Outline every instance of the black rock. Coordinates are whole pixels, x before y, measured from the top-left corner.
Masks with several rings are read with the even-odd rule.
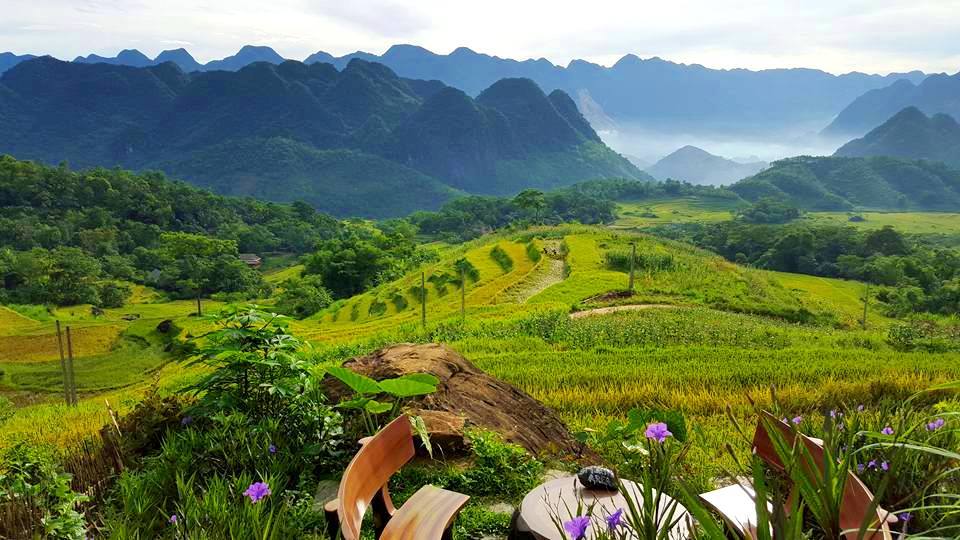
[[[589,466],[580,470],[577,476],[581,484],[585,487],[592,490],[614,491],[618,491],[617,479],[614,473],[609,469],[597,466]]]

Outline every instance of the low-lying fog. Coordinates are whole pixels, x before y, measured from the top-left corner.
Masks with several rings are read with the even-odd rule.
[[[657,132],[634,126],[625,126],[621,124],[615,129],[598,132],[604,141],[617,152],[635,157],[652,164],[680,148],[687,145],[695,146],[715,155],[742,162],[764,161],[768,162],[799,155],[832,155],[840,146],[849,141],[823,137],[815,132],[771,134],[767,132],[755,134],[729,133],[718,134],[700,133]]]

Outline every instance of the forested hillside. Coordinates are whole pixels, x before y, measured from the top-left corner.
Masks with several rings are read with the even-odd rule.
[[[300,202],[291,206],[221,197],[179,182],[171,182],[158,173],[135,175],[121,170],[95,169],[80,173],[0,156],[0,303],[92,304],[107,308],[121,305],[130,294],[128,282],[150,284],[179,298],[217,293],[262,294],[268,287],[258,274],[237,258],[240,251],[288,251],[302,253],[341,233],[344,225]]]
[[[435,209],[456,194],[454,187],[475,193],[511,195],[527,187],[551,188],[599,177],[649,178],[604,145],[563,91],[547,95],[529,79],[504,80],[492,86],[476,100],[441,83],[403,79],[381,64],[355,60],[339,71],[329,64],[257,62],[237,71],[185,72],[172,63],[140,68],[116,65],[68,63],[45,57],[21,63],[0,77],[0,152],[50,163],[68,162],[76,166],[119,166],[135,169],[160,169],[223,193],[249,195],[281,201],[300,199],[332,214],[380,217],[402,215],[417,209]]]
[[[915,107],[908,107],[895,115],[883,124],[870,132],[862,138],[851,141],[838,149],[835,155],[850,157],[879,156],[888,156],[912,159],[923,159],[944,162],[960,168],[960,125],[953,117],[941,113],[929,117]]]
[[[886,157],[853,158],[845,157],[815,157],[803,156],[774,162],[769,169],[735,184],[730,188],[746,200],[755,201],[768,197],[780,199],[807,210],[842,210],[857,207],[884,209],[916,209],[956,211],[960,208],[960,171],[938,162],[916,161]]]

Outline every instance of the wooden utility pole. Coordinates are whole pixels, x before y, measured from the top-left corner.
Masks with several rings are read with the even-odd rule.
[[[636,243],[631,243],[631,255],[630,262],[629,277],[628,290],[632,293],[634,289],[634,273],[636,254]]]
[[[421,272],[421,322],[423,327],[427,326],[426,325],[426,299],[425,276],[425,272]]]
[[[78,402],[75,378],[72,343],[72,336],[71,329],[68,325],[66,328],[67,346],[67,371],[69,383],[68,391],[70,395],[68,404],[76,406]]]
[[[466,281],[465,268],[461,267],[460,269],[461,285],[461,317],[462,321],[465,320],[465,303]]]
[[[197,308],[197,315],[198,317],[202,317],[201,298],[199,294],[198,294],[196,298]]]
[[[71,397],[66,362],[63,339],[60,320],[56,320],[56,328],[60,361],[60,365],[63,378],[65,403],[69,405],[71,401]]]
[[[868,308],[870,293],[870,284],[868,281],[866,284],[863,300],[863,314],[861,322],[862,329],[866,330],[867,326]]]

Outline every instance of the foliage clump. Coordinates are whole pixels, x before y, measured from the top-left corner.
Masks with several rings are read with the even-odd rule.
[[[499,245],[495,245],[489,253],[491,258],[501,269],[505,273],[510,272],[513,268],[514,263],[509,254]]]

